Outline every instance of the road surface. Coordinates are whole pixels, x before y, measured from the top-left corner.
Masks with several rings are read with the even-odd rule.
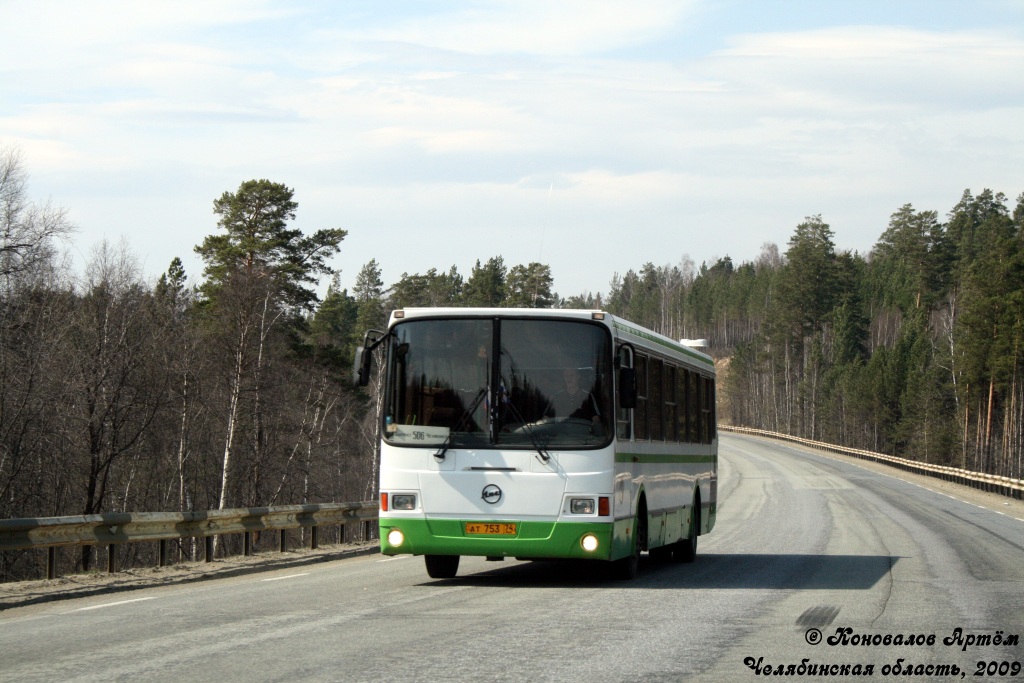
[[[856,673],[901,680],[1024,680],[1024,524],[1018,503],[996,511],[800,446],[722,433],[720,453],[721,499],[716,530],[700,539],[697,561],[691,565],[658,564],[643,557],[640,579],[627,583],[611,580],[591,565],[463,559],[456,580],[428,580],[421,558],[369,556],[218,580],[45,603],[0,611],[0,681],[524,681],[740,681],[788,671],[793,679],[820,680],[816,666],[827,666],[827,680],[857,679]]]

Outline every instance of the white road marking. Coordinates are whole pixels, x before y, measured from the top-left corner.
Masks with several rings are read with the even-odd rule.
[[[308,571],[307,573],[301,573],[283,576],[278,577],[274,577],[262,579],[263,582],[267,582],[276,581],[295,578],[309,575]]]
[[[90,606],[77,609],[73,611],[89,611],[109,607],[156,599],[153,596],[113,602]]]

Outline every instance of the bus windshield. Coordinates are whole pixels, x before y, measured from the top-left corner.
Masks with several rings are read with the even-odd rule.
[[[524,447],[590,448],[606,444],[611,437],[611,337],[606,327],[585,321],[542,319],[414,319],[394,325],[389,345],[384,439],[397,445],[490,448]]]

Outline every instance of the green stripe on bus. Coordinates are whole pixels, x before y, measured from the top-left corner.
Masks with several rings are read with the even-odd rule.
[[[380,518],[381,552],[386,555],[409,554],[422,554],[517,557],[521,558],[616,559],[625,556],[630,548],[629,537],[632,519],[616,520],[612,522],[550,522],[518,521],[516,535],[471,535],[466,533],[467,520],[445,519],[414,519]],[[583,550],[580,541],[586,533],[594,534],[599,540],[598,548],[593,554]],[[391,545],[388,536],[391,529],[400,529],[406,540],[399,546]],[[495,520],[471,520],[478,522]]]

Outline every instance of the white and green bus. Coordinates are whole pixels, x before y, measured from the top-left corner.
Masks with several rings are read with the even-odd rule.
[[[635,578],[643,550],[661,559],[689,562],[695,558],[698,536],[712,531],[717,507],[717,447],[714,364],[693,342],[676,341],[600,311],[544,309],[412,308],[393,312],[386,332],[370,331],[356,357],[356,382],[368,383],[374,348],[381,348],[384,367],[380,467],[380,532],[382,553],[423,555],[431,578],[453,578],[462,555],[530,559],[572,558],[607,561],[621,578]]]

